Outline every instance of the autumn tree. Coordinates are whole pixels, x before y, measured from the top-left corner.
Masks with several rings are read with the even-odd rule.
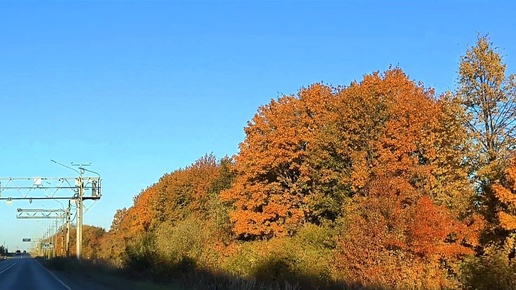
[[[235,167],[236,177],[232,187],[221,194],[222,199],[232,204],[234,208],[230,213],[231,220],[234,224],[233,230],[236,234],[248,239],[290,235],[294,233],[299,226],[305,222],[308,209],[309,177],[303,174],[304,166],[312,144],[312,138],[321,125],[318,121],[331,105],[331,101],[333,97],[333,89],[323,84],[316,84],[300,90],[297,97],[292,95],[280,97],[261,107],[245,129],[246,138],[240,145],[240,152],[235,158]]]
[[[492,188],[494,196],[499,203],[497,212],[493,214],[499,227],[497,231],[498,236],[493,241],[496,243],[486,243],[482,249],[482,254],[469,259],[465,262],[462,277],[465,289],[492,289],[493,287],[499,289],[513,289],[516,282],[514,257],[516,252],[516,157],[513,154],[507,167],[502,174],[499,180],[493,181]]]
[[[381,81],[376,73],[372,75],[363,77],[365,85],[354,82],[348,87],[337,90],[333,96],[328,96],[323,100],[315,100],[315,103],[325,104],[325,106],[318,105],[319,111],[317,115],[310,114],[313,125],[313,135],[309,143],[308,157],[302,169],[309,194],[306,198],[308,206],[307,213],[307,220],[317,224],[328,222],[333,222],[342,215],[342,203],[363,187],[369,175],[376,153],[372,145],[382,131],[382,127],[385,120],[385,105],[381,96],[364,92],[361,87],[370,85],[370,90]]]
[[[98,259],[101,251],[101,243],[102,239],[106,232],[103,228],[92,226],[84,226],[83,231],[83,244],[84,250],[83,254],[85,258],[90,260],[94,260]]]
[[[420,288],[456,287],[457,281],[449,280],[448,273],[458,273],[458,263],[462,256],[473,253],[472,248],[476,243],[478,229],[475,217],[467,215],[468,204],[473,194],[472,190],[448,190],[456,186],[467,189],[468,179],[460,160],[464,154],[465,138],[457,139],[461,134],[460,123],[453,117],[454,105],[445,101],[437,101],[432,91],[412,81],[399,69],[393,69],[381,74],[366,76],[362,82],[356,85],[354,95],[369,95],[381,103],[380,122],[376,126],[374,138],[366,138],[362,148],[369,148],[361,158],[352,163],[358,165],[352,170],[359,173],[360,179],[354,179],[356,191],[352,199],[347,201],[342,208],[344,212],[342,232],[338,237],[339,252],[335,264],[349,274],[349,279],[357,279],[363,283],[378,283],[398,288],[405,288],[417,281]],[[360,170],[360,164],[368,166]],[[460,205],[460,210],[456,209],[455,205]]]
[[[464,257],[474,253],[482,221],[474,211],[480,204],[487,214],[488,205],[495,205],[492,220],[505,235],[516,228],[516,203],[513,198],[516,161],[505,171],[503,161],[512,147],[512,99],[514,88],[512,76],[500,82],[491,73],[497,66],[482,67],[484,59],[499,60],[489,47],[480,49],[484,43],[482,37],[477,45],[468,52],[461,65],[461,90],[455,95],[448,93],[436,98],[434,91],[412,80],[400,68],[391,68],[383,73],[374,72],[344,87],[334,87],[319,83],[300,89],[296,95],[282,96],[261,107],[245,128],[245,138],[236,157],[218,160],[212,154],[205,155],[191,165],[166,174],[135,197],[133,206],[116,212],[110,232],[97,236],[93,230],[90,245],[103,249],[98,253],[92,253],[138,271],[167,274],[170,264],[190,261],[206,269],[227,270],[249,269],[266,257],[274,262],[273,266],[295,269],[303,261],[315,262],[324,253],[323,264],[331,260],[329,267],[317,266],[329,278],[397,288],[459,288],[458,273]],[[309,247],[299,246],[296,251],[271,251],[271,248],[309,241]],[[490,73],[480,77],[476,71],[471,73],[473,63]],[[471,180],[478,180],[482,186],[476,191]],[[305,264],[302,273],[310,273],[310,264]],[[474,199],[480,192],[482,200]],[[264,262],[265,270],[272,264]]]
[[[213,154],[206,154],[190,165],[185,168],[176,170],[161,177],[159,181],[143,190],[133,198],[133,205],[126,209],[118,210],[114,216],[110,231],[101,237],[100,251],[93,254],[109,261],[118,266],[135,265],[141,261],[156,268],[154,255],[161,253],[155,249],[154,240],[164,240],[159,236],[163,227],[173,228],[182,223],[185,219],[198,221],[207,227],[217,230],[221,240],[227,240],[229,236],[229,222],[227,205],[223,204],[219,198],[220,191],[229,188],[232,183],[234,174],[231,168],[233,162],[231,158],[226,157],[218,161]],[[207,247],[212,246],[207,243]]]
[[[122,267],[124,262],[126,259],[126,243],[123,236],[122,236],[121,232],[115,231],[110,230],[104,234],[100,240],[100,247],[98,255],[99,259],[104,261],[110,265],[114,267]]]
[[[230,213],[235,233],[252,238],[290,235],[300,223],[310,222],[318,224],[334,221],[344,214],[342,206],[346,199],[365,192],[369,181],[376,178],[392,178],[397,187],[424,189],[434,202],[454,211],[453,216],[464,218],[471,206],[472,193],[468,179],[468,170],[464,157],[469,151],[465,132],[457,115],[460,111],[457,103],[450,100],[435,101],[433,92],[411,82],[399,68],[388,70],[383,77],[378,73],[364,76],[362,83],[354,82],[348,87],[336,89],[317,84],[301,90],[297,96],[284,96],[261,108],[246,129],[246,140],[241,144],[235,167],[237,175],[233,188],[223,193],[222,199],[233,202],[235,208]]]
[[[124,207],[125,208],[116,210],[110,229],[110,231],[116,232],[120,230],[120,226],[125,217],[125,216],[127,213],[127,209]]]
[[[462,58],[459,69],[459,85],[457,91],[457,95],[466,113],[465,123],[467,126],[470,138],[477,147],[475,151],[476,155],[470,161],[476,165],[475,177],[478,183],[478,188],[480,209],[490,226],[488,232],[495,233],[499,228],[496,215],[500,208],[500,204],[491,187],[494,181],[501,177],[509,159],[510,153],[515,146],[516,122],[516,108],[515,104],[516,92],[516,84],[513,75],[506,75],[506,66],[498,52],[489,41],[488,36],[478,38],[476,45],[468,49]]]
[[[101,245],[102,239],[106,232],[103,228],[94,226],[87,225],[83,225],[83,246],[82,244],[83,252],[82,254],[85,259],[91,260],[95,260],[100,257],[99,255],[101,251]],[[70,231],[70,255],[73,256],[76,254],[76,247],[72,246],[76,244],[76,228],[72,227]],[[58,248],[56,253],[63,252],[63,250]],[[62,242],[58,242],[58,246],[59,244]],[[63,234],[63,239],[64,237],[64,231]]]
[[[179,169],[167,174],[160,178],[159,182],[152,187],[152,192],[153,199],[151,207],[155,218],[153,225],[155,227],[161,223],[167,221],[173,222],[182,220],[191,214],[199,216],[201,218],[207,218],[210,213],[210,208],[213,198],[218,198],[218,195],[214,197],[212,189],[216,180],[223,182],[231,182],[231,180],[227,181],[220,181],[221,169],[217,160],[213,154],[206,154],[189,166],[183,169]],[[217,184],[222,187],[227,186],[226,184]]]
[[[470,162],[474,153],[474,148],[473,144],[469,138],[467,130],[463,123],[465,113],[461,106],[460,102],[451,93],[447,92],[438,98],[437,106],[439,107],[438,124],[435,129],[438,137],[435,140],[435,157],[432,161],[435,165],[432,169],[432,173],[435,178],[431,191],[433,198],[437,203],[445,206],[450,210],[454,212],[455,216],[461,219],[471,217],[476,214],[474,207],[475,194],[473,184],[470,178],[474,171],[474,167]],[[474,216],[477,220],[480,217]]]

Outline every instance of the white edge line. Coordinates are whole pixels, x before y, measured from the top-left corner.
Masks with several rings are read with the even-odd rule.
[[[36,260],[37,259],[33,259],[34,261],[42,267],[50,274],[59,282],[66,288],[69,290],[73,290],[72,289],[57,277],[50,271]]]
[[[18,259],[18,261],[14,263],[5,269],[1,271],[0,270],[0,274],[4,273],[5,272],[14,266],[21,261],[19,261]]]

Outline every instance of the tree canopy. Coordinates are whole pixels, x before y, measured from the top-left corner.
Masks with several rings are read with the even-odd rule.
[[[516,281],[510,274],[516,270],[513,260],[516,235],[516,160],[514,149],[516,85],[513,75],[507,75],[502,57],[487,37],[479,37],[476,44],[468,49],[460,61],[457,90],[436,95],[433,89],[411,78],[399,67],[371,73],[346,85],[313,84],[300,88],[296,94],[281,96],[260,107],[244,129],[245,136],[235,156],[218,159],[211,153],[203,156],[189,166],[167,173],[157,182],[136,195],[133,206],[116,211],[110,231],[106,232],[93,228],[87,231],[89,237],[85,240],[96,250],[88,252],[91,258],[108,261],[114,265],[169,281],[170,275],[190,273],[214,273],[269,282],[292,279],[310,283],[311,287],[367,286],[404,289],[481,288],[485,285],[510,285]]]

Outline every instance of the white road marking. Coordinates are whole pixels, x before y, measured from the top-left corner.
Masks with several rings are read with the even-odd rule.
[[[67,289],[69,290],[73,290],[71,288],[62,281],[46,268],[42,265],[35,259],[32,259],[43,268],[59,282]]]
[[[8,270],[14,266],[21,261],[19,261],[18,259],[18,261],[12,264],[12,265],[1,271],[0,270],[0,274],[1,274]]]

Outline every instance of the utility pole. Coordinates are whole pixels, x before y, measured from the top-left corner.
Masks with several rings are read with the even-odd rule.
[[[93,180],[91,186],[92,196],[100,195],[100,174],[90,170],[86,169],[85,166],[89,166],[90,164],[71,164],[78,167],[80,176],[76,179],[76,183],[78,192],[76,200],[77,209],[77,213],[76,218],[77,218],[76,225],[76,257],[78,261],[81,261],[82,254],[83,220],[83,206],[85,185],[84,183],[85,179],[83,176],[86,171],[97,174],[98,176],[98,181]],[[90,180],[88,177],[88,181]]]
[[[70,253],[70,230],[71,218],[69,213],[66,218],[66,257],[69,257]],[[68,206],[68,211],[70,214],[70,211],[71,203],[69,199]]]
[[[47,245],[46,254],[48,260],[50,257],[50,243],[51,245],[50,238],[50,228],[51,227],[47,228],[47,235],[46,233],[47,241]]]
[[[54,230],[55,228],[54,235],[54,241],[53,246],[54,244],[53,251],[53,256],[56,257],[57,255],[57,238],[58,234],[57,219],[55,221],[55,225]]]
[[[81,260],[82,252],[82,242],[83,220],[83,198],[84,192],[82,175],[83,171],[81,169],[81,175],[79,178],[79,184],[78,189],[79,191],[78,196],[76,200],[77,206],[77,215],[76,217],[77,221],[76,230],[76,257],[79,262]]]
[[[47,252],[49,260],[51,257],[52,259],[52,248],[53,244],[52,237],[52,226],[51,223],[48,227],[47,232],[49,233],[47,234],[48,240],[49,248]]]

